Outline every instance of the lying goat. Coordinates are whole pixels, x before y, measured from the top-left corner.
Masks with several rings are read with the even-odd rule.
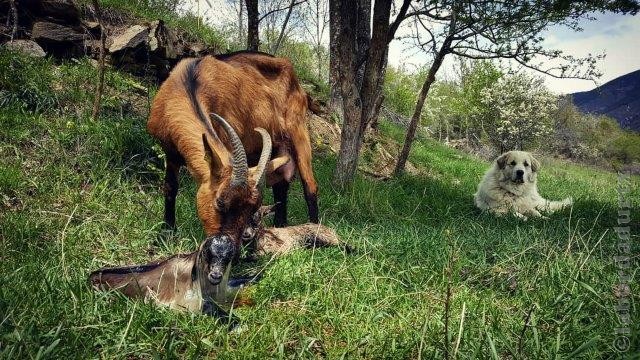
[[[266,228],[263,224],[263,220],[269,215],[273,214],[273,210],[278,204],[270,206],[263,206],[255,213],[250,222],[243,235],[243,242],[252,244],[251,246],[256,255],[260,255],[273,254],[277,256],[286,254],[296,249],[303,248],[312,248],[334,246],[340,246],[348,252],[352,252],[352,248],[342,242],[334,230],[326,226],[313,223],[309,223],[281,228],[274,227]]]
[[[89,282],[97,290],[116,290],[131,298],[140,298],[153,301],[157,304],[176,309],[202,313],[224,319],[229,319],[228,313],[220,306],[230,306],[234,299],[237,292],[249,279],[240,280],[236,279],[229,280],[230,264],[236,252],[232,247],[233,242],[213,236],[206,239],[197,251],[192,253],[175,255],[165,260],[142,265],[106,268],[92,272],[89,277]]]
[[[231,263],[237,253],[234,242],[222,235],[208,237],[195,253],[175,255],[162,261],[141,265],[105,268],[92,272],[89,277],[90,285],[99,290],[116,290],[131,298],[140,298],[153,301],[157,304],[175,309],[196,312],[236,322],[224,309],[231,306],[239,290],[247,283],[252,282],[256,278],[229,279]],[[299,248],[311,248],[329,246],[340,246],[349,252],[353,250],[342,242],[334,231],[328,227],[311,223],[283,228],[265,228],[262,223],[264,218],[272,213],[273,206],[262,206],[252,217],[243,235],[243,241],[253,241],[257,255],[273,254],[277,256],[285,254]]]

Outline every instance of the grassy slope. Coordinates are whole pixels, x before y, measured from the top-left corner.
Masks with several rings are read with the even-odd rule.
[[[415,358],[419,356],[442,358],[443,348],[443,319],[447,260],[453,258],[450,341],[456,341],[463,306],[466,310],[458,355],[465,358],[491,357],[492,347],[500,358],[516,353],[526,311],[535,309],[522,345],[527,359],[554,356],[572,358],[571,352],[583,348],[585,358],[598,358],[611,354],[615,319],[612,287],[617,281],[613,260],[616,240],[611,230],[616,218],[615,174],[545,160],[540,180],[541,194],[553,199],[573,195],[577,203],[572,210],[555,214],[548,220],[517,221],[478,214],[472,205],[472,195],[487,163],[421,138],[414,147],[411,160],[430,177],[407,177],[381,182],[358,178],[352,192],[339,196],[330,185],[335,157],[315,157],[314,164],[321,191],[322,220],[360,250],[357,255],[345,255],[336,249],[298,252],[258,267],[265,269],[265,278],[245,295],[256,301],[254,307],[237,309],[245,331],[231,334],[213,319],[198,315],[179,313],[128,300],[116,294],[95,293],[86,286],[87,273],[104,265],[135,263],[194,249],[202,236],[194,207],[194,185],[185,173],[178,201],[179,241],[152,248],[162,215],[160,161],[145,130],[145,101],[132,96],[131,79],[111,72],[103,117],[95,122],[88,120],[91,98],[83,89],[90,89],[96,73],[87,63],[66,64],[54,70],[48,62],[19,62],[12,56],[2,52],[1,79],[29,83],[0,93],[0,195],[3,199],[0,220],[0,349],[5,358],[26,358],[44,354],[61,358],[159,357],[205,355],[218,358],[326,357],[335,358]],[[305,222],[306,213],[298,183],[291,191],[291,223]],[[384,126],[392,136],[399,136],[399,130]],[[16,80],[18,67],[26,73]],[[51,88],[41,84],[53,79]]]

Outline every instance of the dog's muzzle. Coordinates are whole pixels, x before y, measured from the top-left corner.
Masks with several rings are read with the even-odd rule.
[[[517,170],[515,174],[516,175],[514,180],[512,181],[515,183],[520,184],[524,183],[524,171],[522,170]]]

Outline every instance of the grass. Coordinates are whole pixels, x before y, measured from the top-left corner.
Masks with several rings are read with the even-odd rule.
[[[117,294],[92,292],[86,281],[89,272],[103,266],[138,263],[195,249],[203,235],[194,207],[195,187],[187,174],[183,174],[177,216],[180,228],[177,241],[153,247],[162,217],[161,175],[162,161],[152,139],[145,133],[146,98],[137,97],[129,84],[137,80],[115,72],[108,73],[105,105],[100,121],[89,121],[95,70],[83,60],[55,66],[45,60],[29,60],[29,72],[56,79],[51,85],[35,82],[30,91],[5,90],[0,115],[0,291],[0,356],[7,358],[186,358],[206,356],[214,358],[442,358],[445,351],[445,301],[448,282],[451,290],[448,349],[459,358],[616,358],[613,345],[617,323],[613,286],[619,282],[614,262],[617,240],[612,230],[617,218],[616,174],[544,158],[539,191],[550,199],[574,196],[575,208],[552,215],[549,220],[519,221],[480,214],[473,206],[472,195],[488,163],[425,139],[417,139],[410,159],[429,176],[407,176],[382,182],[358,177],[351,191],[340,195],[330,185],[336,157],[329,155],[314,158],[314,169],[319,183],[322,221],[337,230],[344,240],[360,250],[352,256],[335,249],[297,252],[271,262],[263,262],[265,277],[245,293],[256,305],[233,310],[242,320],[242,331],[230,332],[214,319],[195,314],[179,313],[127,299]],[[0,60],[14,67],[0,67],[0,79],[18,81],[27,63],[12,53],[0,52]],[[299,183],[291,189],[291,223],[306,222],[306,211]],[[632,349],[640,349],[637,320],[633,324]],[[640,229],[634,207],[632,232],[636,245]],[[381,128],[395,138],[402,134],[386,123]],[[638,200],[638,178],[634,178],[633,197]],[[639,301],[637,289],[633,289],[632,303]],[[634,305],[631,316],[638,319],[638,310]],[[528,313],[531,325],[523,330]]]

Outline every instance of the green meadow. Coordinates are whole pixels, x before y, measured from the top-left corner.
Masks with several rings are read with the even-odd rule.
[[[87,285],[87,274],[100,267],[140,263],[195,249],[204,236],[195,209],[195,185],[185,170],[182,175],[177,207],[178,232],[174,238],[154,245],[161,229],[163,166],[162,152],[145,130],[148,97],[136,93],[140,86],[136,78],[109,70],[100,119],[90,120],[95,70],[85,59],[56,64],[49,60],[29,59],[0,50],[0,346],[0,357],[13,359],[46,358],[208,358],[227,359],[306,358],[420,359],[437,358],[539,359],[616,358],[617,297],[625,296],[631,302],[632,332],[629,356],[640,348],[638,303],[640,291],[632,285],[632,294],[621,294],[614,256],[618,255],[616,233],[618,211],[617,174],[600,169],[544,158],[539,179],[540,194],[552,200],[573,196],[574,207],[551,215],[549,220],[498,218],[478,212],[473,205],[473,193],[489,163],[420,136],[409,159],[421,173],[382,181],[359,175],[352,188],[341,194],[330,185],[336,158],[331,152],[316,152],[313,165],[320,189],[321,220],[358,251],[349,255],[336,248],[297,251],[289,255],[236,267],[236,274],[263,272],[263,279],[242,294],[254,304],[232,310],[241,320],[241,326],[233,332],[216,319],[197,314],[181,313],[128,299],[116,293],[95,292]],[[305,223],[308,215],[298,180],[290,191],[290,224]],[[634,207],[631,211],[633,250],[637,255],[639,178],[629,180]],[[383,135],[401,140],[402,131],[387,122],[381,127]],[[629,272],[637,284],[637,266]],[[270,190],[264,200],[270,202]]]

